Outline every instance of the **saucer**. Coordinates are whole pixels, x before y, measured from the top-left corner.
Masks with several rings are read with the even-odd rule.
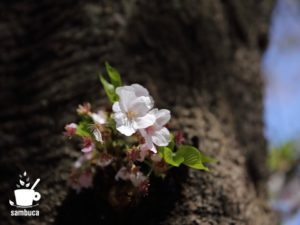
[[[37,204],[29,206],[22,206],[14,204],[15,205],[11,205],[16,207],[19,208],[25,208],[23,209],[27,208],[30,208],[38,206],[40,204]]]

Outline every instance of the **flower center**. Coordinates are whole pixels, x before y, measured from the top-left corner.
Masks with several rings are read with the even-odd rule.
[[[127,113],[127,117],[131,120],[132,119],[136,116],[136,113],[133,111],[128,111]]]

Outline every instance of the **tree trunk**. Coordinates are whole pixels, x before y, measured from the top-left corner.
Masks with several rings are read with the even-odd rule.
[[[262,131],[262,82],[259,72],[260,56],[266,42],[266,33],[272,1],[206,0],[167,1],[153,0],[94,1],[90,0],[43,0],[39,1],[1,1],[0,6],[0,38],[1,42],[0,65],[1,82],[0,87],[0,115],[1,187],[1,221],[6,224],[112,224],[136,224],[141,221],[145,224],[171,224],[175,225],[200,224],[252,224],[263,225],[274,224],[273,216],[266,202],[265,182],[267,174],[265,165],[266,145]],[[76,195],[70,194],[66,181],[72,163],[80,153],[76,147],[65,140],[61,134],[66,123],[76,120],[75,109],[80,102],[88,101],[97,106],[107,102],[98,80],[98,73],[103,70],[104,60],[119,69],[126,83],[140,83],[148,88],[159,106],[171,109],[173,116],[173,126],[182,128],[190,140],[207,154],[216,158],[219,162],[212,165],[209,173],[191,169],[187,171],[176,197],[162,199],[142,213],[134,213],[120,221],[118,215],[107,217],[107,209],[99,206],[100,200],[92,198],[89,192]],[[41,177],[38,189],[43,197],[38,207],[41,215],[37,218],[15,218],[10,216],[9,197],[13,198],[13,190],[19,173],[25,170],[33,177]],[[162,211],[163,215],[157,213],[153,217],[151,211]],[[164,201],[173,201],[164,208]]]

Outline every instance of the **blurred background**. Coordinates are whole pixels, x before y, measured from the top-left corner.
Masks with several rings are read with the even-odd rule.
[[[273,172],[269,182],[270,197],[273,208],[281,214],[282,224],[287,225],[296,225],[300,224],[300,166],[299,162],[300,142],[300,121],[299,117],[300,113],[300,0],[277,0],[273,11],[272,18],[269,30],[269,44],[262,60],[262,73],[265,80],[264,107],[265,135],[269,144],[269,157],[268,162],[270,167]]]

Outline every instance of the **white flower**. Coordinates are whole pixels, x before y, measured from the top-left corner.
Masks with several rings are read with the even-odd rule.
[[[96,113],[92,113],[91,116],[94,122],[100,124],[105,124],[107,119],[107,116],[105,111],[101,110],[100,110]]]
[[[92,113],[91,116],[95,124],[92,127],[92,132],[97,142],[103,142],[101,131],[102,125],[106,123],[107,117],[106,113],[103,111],[101,110],[96,113]]]
[[[154,109],[149,112],[150,115],[154,115],[155,119],[155,123],[151,126],[150,126],[145,129],[140,129],[140,133],[144,138],[145,139],[145,143],[141,148],[142,151],[149,150],[155,153],[157,152],[155,145],[160,146],[166,146],[169,144],[170,140],[170,133],[168,129],[165,126],[171,118],[170,111],[165,109],[160,110],[156,109]]]
[[[116,92],[119,97],[119,102],[113,103],[114,118],[116,122],[117,130],[121,133],[127,136],[131,136],[133,134],[139,129],[143,129],[150,126],[155,122],[155,118],[153,114],[148,113],[152,108],[154,103],[152,98],[148,92],[145,88],[138,84],[134,84],[130,86],[117,87]]]

